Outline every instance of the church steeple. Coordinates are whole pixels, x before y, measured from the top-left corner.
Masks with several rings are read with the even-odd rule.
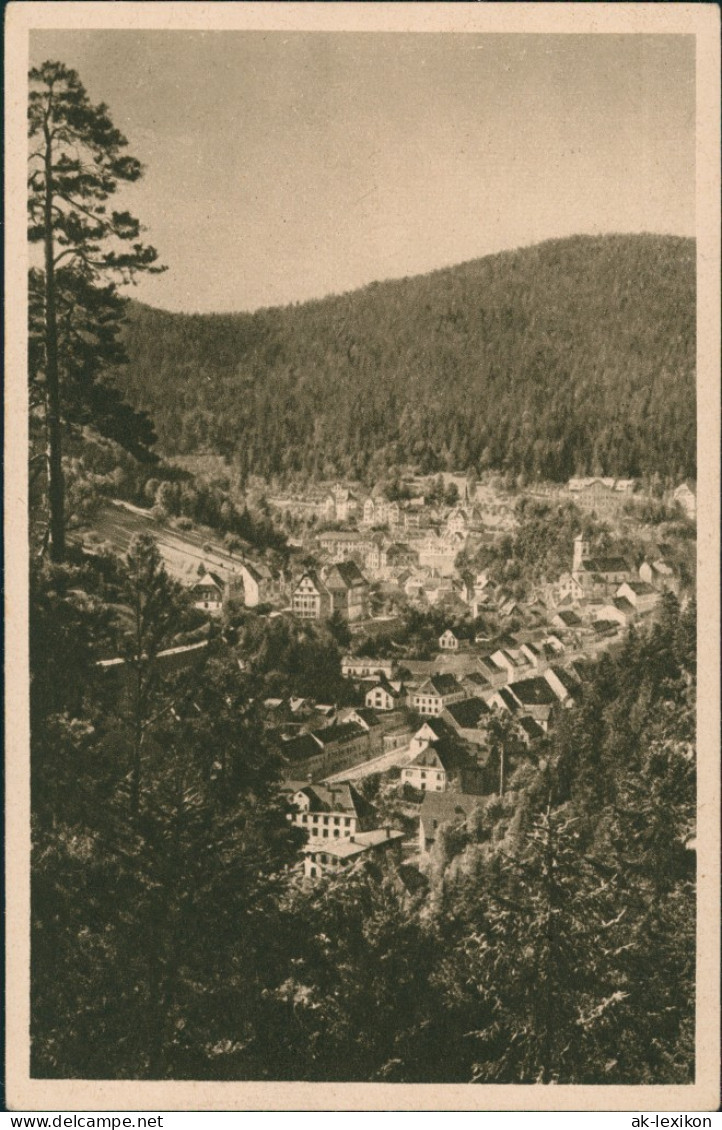
[[[581,532],[574,540],[574,544],[572,573],[575,574],[580,571],[583,562],[589,558],[589,542]]]

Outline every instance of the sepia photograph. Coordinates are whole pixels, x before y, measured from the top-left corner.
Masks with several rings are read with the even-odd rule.
[[[712,4],[87,4],[10,4],[7,79],[9,322],[6,389],[8,962],[8,1097],[14,1109],[393,1109],[716,1109],[719,1102],[719,13]]]

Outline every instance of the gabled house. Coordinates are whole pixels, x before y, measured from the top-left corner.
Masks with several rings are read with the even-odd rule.
[[[459,648],[459,639],[451,629],[447,629],[439,638],[438,642],[440,650],[453,651],[457,651]]]
[[[580,687],[576,677],[559,665],[552,665],[544,671],[544,677],[561,705],[567,707],[572,706],[578,697]]]
[[[526,659],[521,657],[521,653],[516,650],[514,654],[509,650],[501,648],[491,654],[491,659],[497,666],[506,670],[509,681],[519,676],[528,665]]]
[[[224,581],[218,574],[206,570],[194,584],[191,589],[193,596],[194,607],[208,612],[217,613],[222,610],[226,585]]]
[[[490,705],[503,712],[508,713],[515,717],[520,714],[520,705],[518,700],[515,696],[511,694],[511,688],[507,686],[502,686],[495,691],[490,700]]]
[[[242,588],[243,602],[247,607],[254,607],[271,601],[280,595],[281,585],[280,580],[276,579],[266,565],[243,562],[238,567],[238,573]]]
[[[417,690],[413,691],[410,696],[410,703],[411,709],[422,715],[438,716],[448,704],[462,700],[466,695],[462,686],[453,674],[435,674],[423,681]]]
[[[651,611],[656,605],[660,598],[659,592],[646,582],[630,580],[620,584],[615,596],[626,598],[640,614]]]
[[[316,572],[311,570],[303,574],[293,591],[291,603],[293,613],[301,619],[318,620],[329,618],[333,610],[333,604],[331,594]]]
[[[548,727],[553,712],[558,705],[559,699],[547,680],[541,675],[511,683],[506,689],[519,705],[520,713],[531,717],[545,729]]]
[[[310,839],[347,839],[360,831],[373,828],[375,820],[375,810],[350,783],[345,782],[336,785],[310,784],[303,787],[293,794],[292,801],[295,810],[290,817],[293,824],[307,832]]]
[[[470,698],[458,702],[449,704],[442,713],[441,717],[462,739],[476,745],[484,745],[487,738],[487,728],[491,715],[491,709],[482,698]]]
[[[429,743],[401,771],[401,782],[422,791],[431,791],[444,792],[447,787],[447,779],[449,767],[446,752]]]
[[[605,620],[616,621],[622,626],[627,626],[633,622],[639,615],[633,604],[626,597],[615,597],[599,606],[595,611],[595,619],[600,620]]]
[[[397,709],[403,702],[405,698],[405,693],[400,683],[395,687],[383,677],[380,681],[366,692],[365,701],[366,706],[372,709],[382,711],[391,711]]]
[[[331,566],[324,573],[324,584],[331,597],[332,613],[337,612],[347,620],[352,621],[365,618],[367,614],[367,607],[369,586],[365,578],[354,561],[345,561]]]
[[[480,657],[477,661],[478,667],[480,671],[492,688],[497,688],[503,685],[508,679],[508,670],[506,666],[502,666],[495,661],[490,655]]]

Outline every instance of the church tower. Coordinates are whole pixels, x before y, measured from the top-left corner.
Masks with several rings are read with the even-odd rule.
[[[572,573],[575,574],[581,571],[582,563],[589,558],[589,544],[581,532],[574,540],[574,544]]]

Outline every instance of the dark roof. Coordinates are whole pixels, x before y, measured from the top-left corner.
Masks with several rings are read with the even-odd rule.
[[[553,665],[549,668],[570,694],[576,693],[579,688],[579,681],[575,673],[568,671],[564,668],[558,665]]]
[[[582,622],[580,618],[575,612],[570,609],[560,609],[556,615],[568,627],[580,626]]]
[[[635,612],[634,605],[625,597],[615,597],[612,602],[616,608],[625,613],[631,613]]]
[[[445,710],[459,727],[473,729],[490,714],[490,709],[485,701],[479,698],[471,698],[466,700],[448,705]]]
[[[363,720],[366,725],[373,727],[381,725],[381,721],[372,709],[365,707],[360,707],[355,709],[354,713]]]
[[[345,782],[333,785],[311,784],[303,786],[300,790],[309,798],[309,811],[314,812],[327,812],[332,811],[353,813],[359,817],[373,813],[374,809],[350,783]]]
[[[363,586],[367,582],[355,562],[348,561],[334,564],[326,574],[325,583],[327,588],[331,590],[346,589]]]
[[[294,591],[296,591],[301,582],[306,578],[309,578],[320,593],[326,591],[323,583],[320,579],[316,571],[311,569],[305,571],[299,579],[295,586]]]
[[[208,586],[209,579],[219,590],[223,591],[224,585],[224,581],[215,573],[207,569],[204,573],[193,586],[193,589],[204,588]]]
[[[490,682],[479,672],[470,672],[462,677],[462,683],[468,683],[479,689],[484,690],[490,689]]]
[[[555,705],[558,699],[546,679],[539,676],[522,680],[511,684],[508,689],[523,706],[542,705]]]
[[[319,745],[314,739],[311,734],[306,733],[287,740],[282,740],[280,748],[284,758],[293,761],[301,761],[317,755],[321,752]]]
[[[545,736],[542,728],[535,719],[525,715],[519,718],[518,721],[519,725],[530,738],[537,738]]]
[[[441,717],[436,716],[434,717],[426,717],[419,729],[414,732],[418,734],[423,727],[428,727],[435,735],[435,740],[439,741],[451,738],[454,732]]]
[[[622,582],[627,585],[631,591],[638,595],[652,595],[657,591],[646,582],[630,580],[630,581]]]
[[[508,708],[513,713],[517,713],[519,709],[519,703],[510,692],[509,687],[502,687],[496,692]]]
[[[324,746],[338,742],[342,742],[351,740],[356,737],[360,737],[365,735],[366,731],[356,723],[352,722],[345,722],[341,723],[336,723],[321,729],[313,731],[313,736],[317,742]]]
[[[582,562],[582,567],[585,571],[601,574],[624,572],[629,572],[629,566],[626,560],[621,557],[608,556],[589,559]]]
[[[446,769],[450,768],[450,759],[447,751],[443,747],[432,744],[420,751],[407,766],[422,767],[432,767]]]
[[[460,685],[454,674],[443,673],[431,675],[422,685],[417,693],[421,693],[426,687],[430,687],[434,693],[442,697],[446,695],[456,693],[460,691]]]
[[[591,627],[594,632],[599,635],[610,634],[617,633],[619,625],[616,621],[603,620],[599,620],[592,623]]]

